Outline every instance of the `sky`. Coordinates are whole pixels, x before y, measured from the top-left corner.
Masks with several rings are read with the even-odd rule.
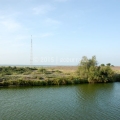
[[[32,50],[33,58],[33,65],[78,65],[82,57],[86,56],[90,58],[95,55],[99,64],[105,64],[110,63],[115,66],[120,66],[120,6],[120,0],[0,0],[0,65],[30,65],[31,45],[31,38],[33,42],[32,46],[33,46]]]

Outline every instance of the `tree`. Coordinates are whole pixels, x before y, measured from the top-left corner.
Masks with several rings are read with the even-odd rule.
[[[114,77],[114,72],[111,68],[110,66],[101,66],[99,70],[100,75],[99,73],[100,77],[101,81],[102,79],[102,82],[112,82]]]
[[[97,66],[97,63],[96,56],[92,56],[92,57],[93,58],[89,59],[85,56],[83,56],[82,60],[80,62],[80,66],[82,66],[89,70],[90,67],[93,66]]]
[[[105,64],[101,64],[101,66],[105,66]]]
[[[106,66],[111,66],[111,63],[107,63]]]
[[[92,56],[91,60],[90,58],[89,60],[85,55],[80,62],[80,64],[78,68],[78,72],[81,79],[88,80],[88,82],[93,82],[91,83],[98,82],[109,82],[113,81],[114,73],[110,66],[111,65],[110,63],[106,66],[103,64],[99,66],[97,66],[97,63],[96,56]]]
[[[91,65],[92,67],[96,67],[97,65],[97,63],[96,56],[92,56],[92,57],[93,58],[89,59],[85,56],[83,56],[80,62],[79,69],[78,67],[78,72],[81,78],[84,79],[88,79],[88,76]]]

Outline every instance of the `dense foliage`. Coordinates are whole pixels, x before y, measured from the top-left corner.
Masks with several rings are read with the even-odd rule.
[[[111,82],[115,80],[114,77],[115,74],[113,70],[111,69],[110,64],[110,63],[105,66],[106,65],[102,64],[99,66],[97,66],[97,61],[95,56],[91,56],[93,57],[90,59],[88,59],[85,55],[80,62],[80,64],[78,70],[78,75],[79,75],[81,79],[88,80],[88,82],[92,83],[99,82]]]

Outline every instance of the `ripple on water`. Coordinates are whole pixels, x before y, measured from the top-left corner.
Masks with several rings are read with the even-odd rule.
[[[84,84],[73,86],[65,86],[55,87],[57,86],[49,87],[40,87],[20,88],[12,88],[0,89],[0,116],[2,120],[36,120],[40,119],[41,120],[74,120],[102,120],[100,119],[111,120],[116,119],[116,120],[120,119],[119,115],[120,111],[120,101],[119,103],[120,97],[120,83],[113,83],[111,84]]]

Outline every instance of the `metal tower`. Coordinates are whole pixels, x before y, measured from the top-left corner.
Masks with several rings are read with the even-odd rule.
[[[31,47],[30,60],[30,67],[32,67],[33,63],[33,52],[32,39],[32,34],[31,37]]]

